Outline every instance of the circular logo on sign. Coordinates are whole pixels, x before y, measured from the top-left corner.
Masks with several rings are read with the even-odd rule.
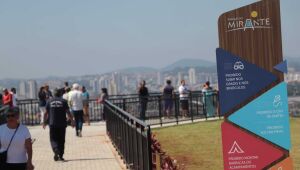
[[[252,11],[251,13],[251,17],[256,18],[258,16],[258,12],[256,11]]]

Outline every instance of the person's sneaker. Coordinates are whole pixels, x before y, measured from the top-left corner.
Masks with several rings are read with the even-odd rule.
[[[79,135],[77,136],[82,137],[82,133],[83,132],[79,131]]]
[[[54,161],[58,161],[59,157],[58,154],[55,154],[54,157]]]
[[[65,161],[66,160],[62,157],[64,156],[59,156],[59,160],[61,161]]]
[[[79,137],[79,131],[76,131],[76,136]]]

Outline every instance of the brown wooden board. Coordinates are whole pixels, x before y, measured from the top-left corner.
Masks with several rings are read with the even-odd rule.
[[[236,55],[273,73],[277,76],[280,81],[284,80],[282,73],[273,69],[274,66],[282,62],[283,58],[282,49],[281,27],[280,12],[280,5],[279,0],[265,0],[225,13],[219,17],[219,22],[218,20],[219,28],[219,47],[230,52],[235,55]],[[246,19],[251,19],[253,25],[255,24],[254,29],[249,28],[245,29],[241,28],[245,23]],[[235,28],[236,30],[232,30]]]

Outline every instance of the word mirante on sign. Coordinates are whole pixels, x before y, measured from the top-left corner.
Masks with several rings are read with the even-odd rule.
[[[238,30],[242,30],[246,31],[248,29],[253,29],[251,30],[260,29],[268,29],[272,28],[271,25],[271,19],[269,18],[259,18],[258,16],[258,12],[256,11],[252,11],[250,15],[252,16],[249,18],[240,17],[230,18],[227,19],[227,32],[235,31]]]

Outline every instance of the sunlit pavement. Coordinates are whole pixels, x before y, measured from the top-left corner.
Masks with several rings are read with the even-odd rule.
[[[66,162],[57,161],[56,163],[53,159],[53,153],[51,149],[49,138],[49,130],[48,126],[45,131],[41,126],[28,127],[31,133],[32,137],[35,141],[33,145],[33,163],[36,170],[57,170],[55,169],[64,170],[82,170],[80,169],[89,170],[117,170],[124,169],[124,166],[118,157],[107,136],[106,135],[106,131],[105,122],[99,123],[92,123],[91,126],[83,126],[83,137],[79,138],[75,136],[75,130],[70,127],[67,128],[66,136],[65,153],[64,157]]]

